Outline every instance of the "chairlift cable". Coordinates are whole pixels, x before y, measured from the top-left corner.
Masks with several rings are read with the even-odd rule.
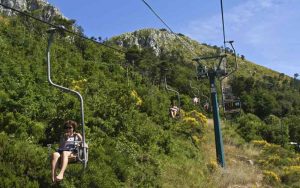
[[[226,43],[225,28],[224,14],[223,5],[223,0],[220,0],[221,5],[221,9],[222,23],[223,34],[223,38],[224,50],[226,54]]]
[[[186,42],[172,30],[170,26],[158,15],[158,13],[149,5],[150,4],[145,1],[147,0],[141,0],[150,10],[163,24],[164,25],[168,28],[171,33],[175,35],[175,36],[189,51],[195,56],[197,56],[197,54],[192,50],[190,45],[188,46]]]
[[[77,33],[66,29],[56,25],[43,20],[33,16],[29,14],[24,12],[8,6],[3,4],[4,3],[0,3],[0,5],[7,9],[9,9],[20,14],[33,19],[37,21],[41,22],[55,28],[60,29],[66,32],[79,37],[92,42],[110,49],[117,51],[121,53],[126,53],[126,52],[120,49],[107,45],[103,43],[98,42],[85,36],[81,35]]]

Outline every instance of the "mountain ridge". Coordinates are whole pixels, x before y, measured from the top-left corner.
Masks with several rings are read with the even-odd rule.
[[[124,33],[118,36],[111,37],[108,42],[128,49],[135,46],[140,50],[145,48],[149,48],[154,51],[156,56],[160,55],[164,51],[170,52],[174,50],[179,51],[183,53],[187,62],[196,63],[191,60],[197,55],[200,56],[208,54],[217,54],[221,52],[221,47],[215,46],[217,45],[212,46],[199,42],[188,37],[183,34],[179,33],[172,33],[165,29],[146,28]],[[244,55],[237,54],[239,68],[240,74],[248,74],[249,76],[253,76],[261,74],[266,74],[272,76],[277,76],[284,73],[278,72],[267,67],[259,65],[254,62],[249,61],[245,59]],[[232,51],[228,57],[229,61],[234,61],[234,55]],[[210,65],[206,62],[204,62],[205,65]],[[288,75],[285,76],[289,77]],[[238,48],[237,51],[238,54]]]

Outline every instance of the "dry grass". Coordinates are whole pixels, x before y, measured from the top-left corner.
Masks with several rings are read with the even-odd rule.
[[[255,161],[253,160],[255,156],[259,155],[260,151],[250,146],[245,146],[239,147],[234,144],[235,143],[227,142],[224,145],[224,149],[226,165],[225,169],[219,167],[213,172],[209,175],[209,183],[206,187],[232,188],[237,187],[245,188],[262,187],[263,176],[261,171],[255,166]],[[215,149],[213,126],[208,126],[211,130],[207,133],[209,134],[207,142],[203,144],[203,148],[207,155],[210,159],[206,159],[206,161],[210,161],[216,158]],[[254,162],[254,165],[250,163]]]
[[[162,169],[161,175],[162,179],[162,187],[171,188],[177,187],[184,188],[188,188],[193,187],[202,188],[251,188],[268,187],[263,184],[263,176],[261,171],[255,166],[255,162],[253,159],[260,154],[259,150],[248,145],[242,146],[241,145],[237,146],[234,142],[228,142],[224,144],[226,166],[225,170],[216,164],[216,156],[214,136],[212,121],[208,120],[208,131],[199,148],[199,153],[203,158],[193,159],[182,157],[179,161],[175,161],[171,158],[166,158],[164,164],[162,164]],[[186,145],[182,144],[179,148],[183,149],[182,151],[186,150]]]
[[[223,188],[236,187],[261,187],[262,175],[258,169],[253,166],[247,164],[242,162],[238,162],[236,160],[233,164],[224,169],[219,168],[218,170],[211,174],[212,186],[215,187]]]

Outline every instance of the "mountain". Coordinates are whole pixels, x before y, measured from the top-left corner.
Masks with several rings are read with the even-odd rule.
[[[135,45],[136,46],[140,49],[145,48],[152,48],[156,55],[160,55],[163,50],[169,51],[182,48],[185,52],[190,51],[197,51],[201,50],[204,46],[199,45],[199,43],[187,37],[182,34],[174,34],[164,29],[156,30],[158,29],[143,29],[136,31],[122,34],[122,35],[111,38],[110,40],[114,41],[119,46],[127,48],[131,47]]]
[[[40,18],[46,21],[50,21],[51,20],[56,16],[60,17],[64,17],[62,13],[56,8],[50,4],[45,0],[0,0],[1,3],[9,7],[11,7],[18,10],[30,12],[41,11]],[[15,15],[16,13],[10,10],[3,8],[5,7],[0,6],[0,12],[1,12],[6,15],[11,16],[11,15]]]

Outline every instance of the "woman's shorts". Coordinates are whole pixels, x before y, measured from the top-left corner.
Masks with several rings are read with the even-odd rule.
[[[61,154],[62,154],[63,151],[71,151],[73,153],[77,153],[78,152],[77,149],[73,148],[71,149],[57,149],[56,151]]]

